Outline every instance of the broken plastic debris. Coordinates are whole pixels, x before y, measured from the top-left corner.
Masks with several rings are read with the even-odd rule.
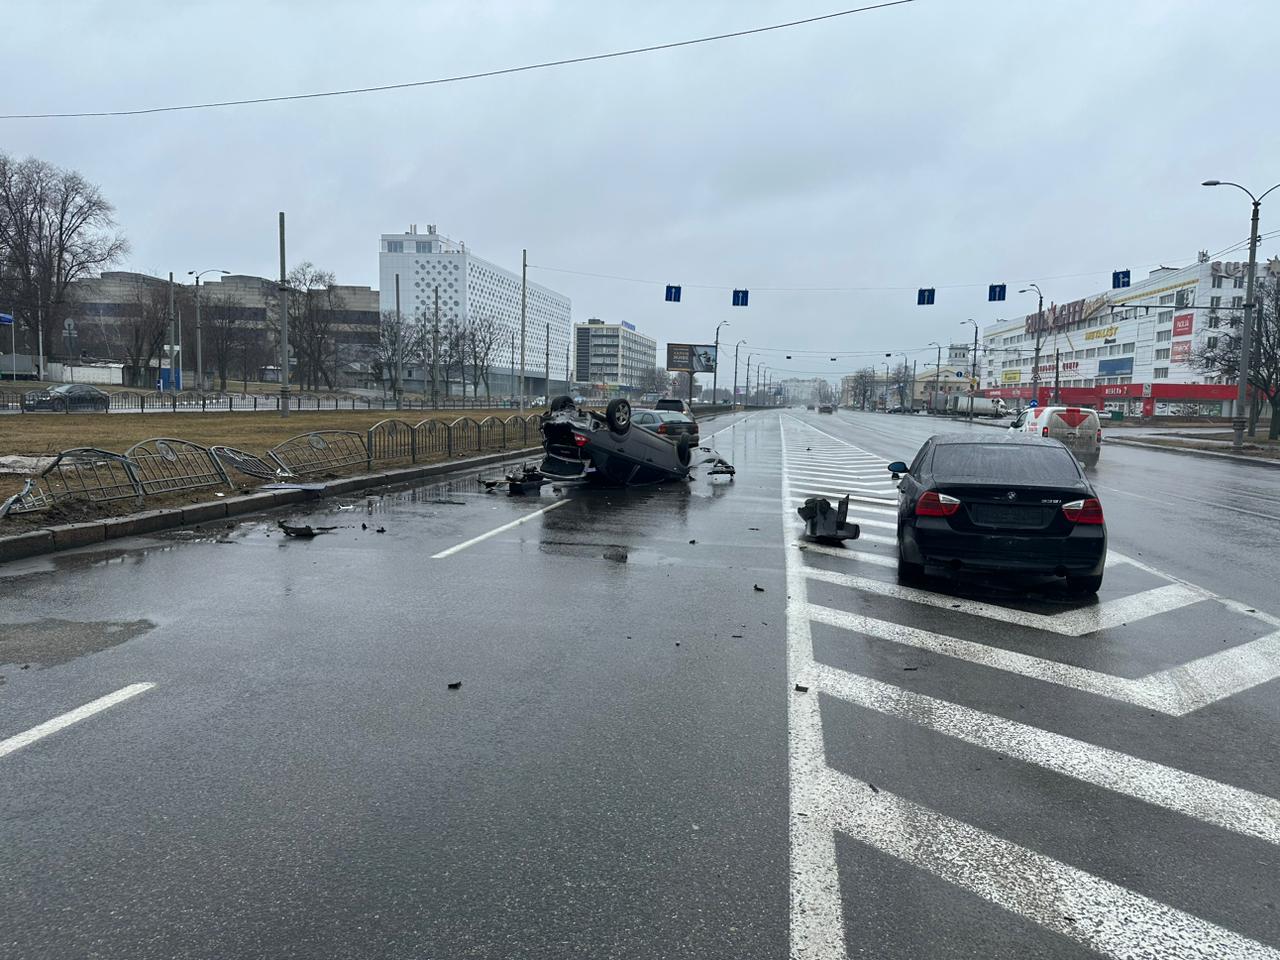
[[[453,682],[449,682],[446,687],[450,690],[456,690],[460,689],[462,685],[462,680]]]
[[[810,690],[808,686],[797,683],[794,688],[796,692],[806,693]]]

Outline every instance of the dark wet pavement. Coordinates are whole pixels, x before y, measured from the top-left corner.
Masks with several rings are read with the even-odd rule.
[[[1256,680],[1265,656],[1223,667],[1203,683],[1129,684],[1223,650],[1249,650],[1277,627],[1245,611],[1277,614],[1263,549],[1279,532],[1276,485],[1265,469],[1109,446],[1096,473],[1115,551],[1136,561],[1112,565],[1099,604],[933,583],[924,597],[897,595],[881,489],[864,499],[867,538],[842,555],[797,551],[783,498],[826,448],[877,483],[870,459],[909,455],[938,424],[923,418],[798,412],[713,420],[717,446],[738,468],[737,479],[621,491],[571,490],[518,499],[487,493],[474,476],[0,567],[0,741],[134,682],[155,683],[149,691],[0,757],[0,884],[8,891],[0,957],[769,957],[800,956],[1092,956],[1116,948],[1101,907],[1102,939],[1086,943],[1037,893],[1015,885],[1005,900],[941,863],[973,856],[974,836],[937,841],[955,821],[998,843],[1006,882],[1036,854],[1073,870],[1049,899],[1066,905],[1096,880],[1145,899],[1125,907],[1141,923],[1154,903],[1173,909],[1153,943],[1280,945],[1275,895],[1280,839],[1264,822],[1280,783],[1275,757],[1278,681]],[[285,539],[274,524],[280,518],[338,528],[312,540]],[[858,784],[873,805],[840,822],[850,803],[839,778]],[[1242,605],[1176,592],[1182,579]],[[1040,731],[1054,736],[1029,757],[1018,744]],[[1111,751],[1101,773],[1084,773],[1097,750]],[[1102,624],[1106,609],[1131,611],[1131,621]],[[1001,732],[999,743],[964,738],[983,728]],[[454,553],[450,550],[519,519],[528,519]],[[1213,812],[1232,787],[1236,813]],[[930,648],[937,636],[970,644]]]

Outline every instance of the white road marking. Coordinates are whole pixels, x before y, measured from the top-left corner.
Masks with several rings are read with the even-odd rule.
[[[800,484],[792,483],[789,488],[793,494],[803,494],[809,496],[824,496],[830,499],[840,500],[848,492],[825,487],[815,484]],[[897,501],[893,499],[866,496],[858,494],[849,494],[851,503],[863,503],[874,506],[878,506],[883,510],[892,505],[892,512],[897,512]]]
[[[1059,734],[815,663],[801,682],[843,700],[892,716],[989,750],[1266,842],[1280,845],[1280,800]]]
[[[886,596],[1067,636],[1080,636],[1165,613],[1212,598],[1212,594],[1177,583],[1168,584],[1128,596],[1052,615],[1039,614],[897,584],[812,568],[805,571],[807,577],[865,592]]]
[[[895,557],[861,551],[851,548],[842,548],[813,543],[798,543],[794,547],[804,553],[817,554],[835,557],[840,559],[889,567],[896,567],[897,561]],[[868,539],[861,536],[859,539]],[[889,538],[879,538],[885,540]]]
[[[24,732],[0,741],[0,758],[102,711],[153,688],[156,684],[149,682],[141,682],[127,686],[44,722]]]
[[[819,772],[818,803],[805,810],[809,819],[821,820],[848,835],[1110,958],[1158,957],[1164,960],[1280,960],[1280,951],[1199,918],[885,791],[874,793],[864,785],[828,768]],[[844,956],[842,950],[808,956]]]
[[[432,555],[432,559],[442,559],[448,557],[497,535],[534,519],[550,511],[565,505],[570,502],[567,498],[555,502],[545,507],[524,515],[510,522]]]

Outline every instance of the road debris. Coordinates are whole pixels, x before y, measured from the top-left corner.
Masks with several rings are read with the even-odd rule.
[[[312,538],[320,534],[329,532],[339,528],[334,526],[315,527],[311,525],[293,525],[282,520],[277,522],[278,527],[284,532],[286,536],[298,538]]]
[[[462,685],[462,680],[447,683],[447,688],[450,690],[459,690]]]
[[[810,690],[808,686],[797,683],[794,688],[796,692],[802,693],[806,693]]]
[[[846,494],[834,510],[827,498],[815,497],[807,498],[802,506],[797,509],[797,513],[805,522],[805,538],[820,543],[839,544],[846,540],[857,539],[860,535],[860,526],[855,523],[847,523],[850,496]]]
[[[756,592],[765,592],[765,588],[764,588],[757,584],[753,585],[753,590]]]

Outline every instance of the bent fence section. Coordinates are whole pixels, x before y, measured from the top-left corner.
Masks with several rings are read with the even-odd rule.
[[[196,489],[214,486],[232,486],[226,473],[218,459],[207,447],[188,441],[172,438],[153,438],[133,445],[125,451],[124,456],[129,463],[143,494],[155,494]]]
[[[313,432],[293,437],[268,451],[268,456],[284,469],[298,476],[328,471],[354,465],[367,465],[369,458],[365,435],[352,431],[327,430]]]

